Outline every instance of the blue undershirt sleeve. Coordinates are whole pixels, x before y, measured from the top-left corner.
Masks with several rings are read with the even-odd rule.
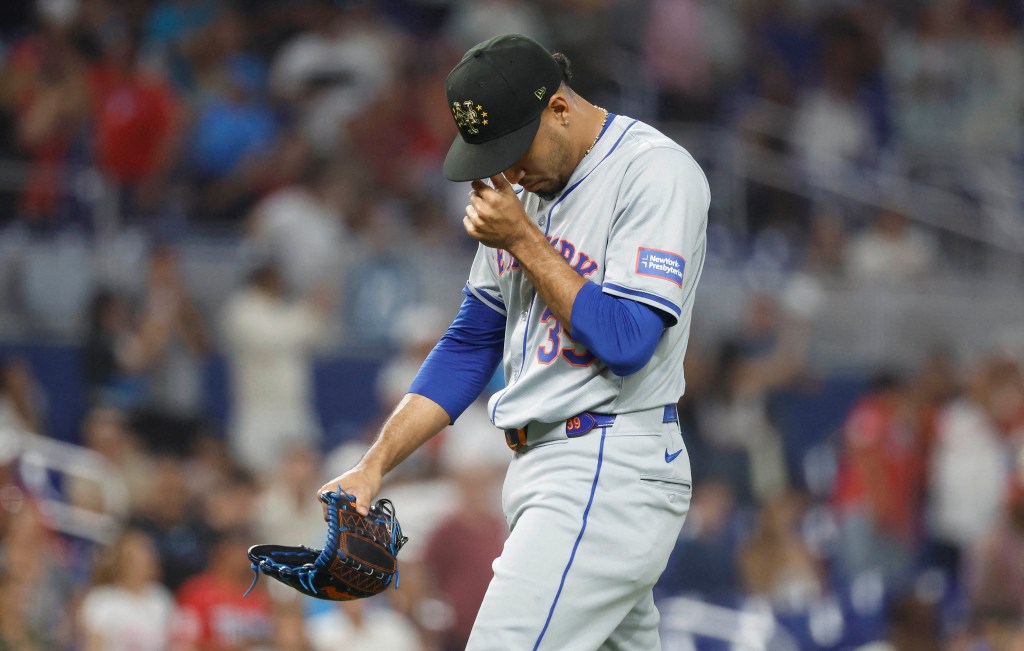
[[[624,376],[637,372],[647,364],[652,356],[664,329],[674,323],[671,316],[643,303],[607,294],[596,283],[587,282],[579,291],[573,303],[571,335],[608,366],[615,375]]]
[[[408,391],[426,397],[443,408],[453,423],[479,395],[492,376],[502,356],[503,350],[506,318],[474,296],[467,295],[455,319],[421,366]]]

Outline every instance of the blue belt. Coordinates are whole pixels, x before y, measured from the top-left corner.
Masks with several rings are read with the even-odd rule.
[[[587,411],[565,420],[565,434],[567,438],[575,438],[585,435],[597,427],[604,428],[613,426],[616,419],[616,414],[604,414]],[[507,446],[515,452],[528,446],[527,427],[520,428],[504,429]],[[664,407],[662,423],[678,422],[678,412],[676,404],[669,404]]]

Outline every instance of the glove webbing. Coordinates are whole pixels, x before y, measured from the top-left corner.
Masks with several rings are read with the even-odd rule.
[[[340,523],[339,517],[338,500],[345,499],[354,503],[356,498],[338,487],[337,494],[326,493],[319,497],[327,505],[328,537],[325,545],[313,563],[308,563],[297,568],[277,567],[277,572],[284,577],[296,576],[299,582],[311,592],[316,592],[313,582],[318,570],[327,568],[335,554],[344,563],[355,570],[362,572],[362,564],[346,556],[339,548],[339,537],[342,532],[353,531],[378,543],[377,537],[365,529],[344,527]],[[396,555],[409,538],[402,534],[400,523],[396,520],[393,503],[386,499],[380,499],[371,510],[376,524],[383,524],[389,535],[388,546],[392,555]],[[260,576],[259,564],[252,562],[251,567],[254,573],[254,577],[249,587],[243,595],[244,599],[253,590]],[[396,566],[395,573],[395,590],[400,585],[400,571]],[[318,551],[302,545],[301,548],[311,552]],[[374,571],[370,569],[366,574],[371,577]]]

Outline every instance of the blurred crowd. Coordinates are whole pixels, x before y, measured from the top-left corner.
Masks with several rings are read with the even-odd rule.
[[[97,384],[79,431],[80,446],[101,462],[99,475],[54,472],[40,480],[10,432],[28,431],[26,445],[45,436],[49,397],[25,361],[12,357],[4,364],[0,411],[2,463],[0,467],[0,649],[333,649],[455,650],[463,647],[507,530],[500,508],[501,482],[511,453],[488,419],[483,400],[390,475],[382,493],[393,500],[410,543],[402,550],[401,587],[373,600],[328,606],[263,580],[243,599],[253,577],[245,549],[256,542],[320,546],[325,528],[315,493],[325,477],[355,463],[446,325],[442,313],[423,307],[407,318],[420,324],[376,374],[377,415],[339,445],[325,445],[308,402],[287,406],[270,383],[310,382],[310,361],[285,360],[288,348],[299,347],[311,316],[293,312],[295,340],[264,338],[260,354],[270,370],[247,377],[254,404],[240,406],[227,432],[220,432],[201,414],[172,410],[175,401],[123,402],[122,386]],[[939,348],[913,369],[878,369],[869,377],[826,377],[808,366],[808,324],[802,315],[764,294],[753,294],[736,329],[710,345],[698,322],[686,364],[687,392],[679,404],[696,487],[691,511],[656,594],[664,608],[679,596],[744,612],[771,613],[799,648],[1018,650],[1024,636],[1024,354],[1001,349],[963,360]],[[102,512],[117,516],[100,536],[69,535],[68,522]],[[224,308],[227,315],[267,309],[244,295]],[[250,292],[262,292],[272,281],[257,271]],[[75,512],[51,510],[55,493]],[[120,511],[111,507],[110,492],[128,501]],[[260,337],[260,325],[234,345]],[[177,334],[186,347],[186,319]],[[193,346],[205,341],[197,327]]]
[[[83,400],[71,437],[102,470],[99,476],[31,472],[18,448],[55,435],[54,415],[69,395],[43,382],[38,358],[8,354],[0,374],[0,530],[0,649],[395,650],[449,651],[462,648],[507,530],[499,509],[502,472],[511,455],[480,404],[397,470],[385,487],[412,542],[403,550],[401,588],[372,600],[337,605],[301,599],[262,580],[243,600],[253,576],[244,551],[255,542],[320,545],[324,528],[315,492],[324,479],[355,462],[453,315],[425,289],[444,270],[455,269],[454,302],[474,248],[460,226],[466,188],[444,181],[439,168],[455,130],[442,92],[445,75],[469,46],[499,32],[522,32],[564,50],[573,61],[581,94],[616,112],[665,124],[684,123],[725,130],[753,145],[794,158],[815,188],[877,168],[940,185],[1022,221],[1017,177],[1024,121],[1024,9],[1013,0],[870,1],[728,0],[37,0],[0,6],[0,321],[21,312],[75,321],[73,374]],[[810,362],[815,291],[799,297],[752,291],[732,332],[711,331],[695,313],[681,411],[695,479],[694,503],[657,598],[693,597],[743,612],[770,612],[801,648],[1024,650],[1024,353],[997,345],[966,358],[941,347],[912,367],[859,369],[853,377],[824,373]],[[906,283],[951,271],[948,239],[893,207],[869,209],[837,196],[793,192],[751,182],[745,193],[747,224],[714,223],[730,190],[714,187],[709,263],[773,265],[822,281]],[[317,412],[315,358],[343,338],[380,362],[373,393],[372,416],[328,433]],[[237,277],[190,276],[182,254],[198,236],[219,238],[241,261]],[[212,356],[225,359],[231,413],[211,419],[207,365]],[[62,530],[62,521],[110,512],[117,517],[91,537]],[[70,295],[74,311],[43,309]],[[53,493],[73,511],[52,511]]]

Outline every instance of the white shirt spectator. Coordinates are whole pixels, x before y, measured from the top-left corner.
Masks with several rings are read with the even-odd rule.
[[[223,311],[223,328],[231,371],[233,411],[229,437],[232,451],[248,469],[261,473],[272,469],[283,447],[292,442],[314,442],[321,433],[313,408],[311,355],[324,327],[324,317],[304,302],[292,303],[257,288],[247,288],[231,296]]]
[[[836,174],[838,165],[855,163],[871,154],[874,148],[874,141],[869,118],[865,110],[854,101],[845,99],[826,89],[822,88],[809,93],[799,105],[794,118],[793,140],[808,173],[825,177]]]
[[[919,231],[906,225],[904,217],[891,213],[880,215],[875,225],[858,235],[851,243],[848,258],[850,272],[854,278],[862,281],[896,283],[923,277],[934,268],[937,247],[934,241]]]
[[[107,585],[95,587],[85,595],[81,608],[81,623],[86,635],[95,640],[101,640],[104,651],[163,651],[168,648],[171,622],[174,611],[174,603],[169,591],[160,584],[151,584],[144,591],[136,593],[117,586]]]
[[[267,251],[280,266],[289,289],[301,295],[320,285],[335,286],[340,281],[341,267],[340,262],[344,257],[345,236],[341,214],[304,187],[296,186],[282,189],[270,195],[255,207],[253,222],[253,239],[256,246]]]
[[[340,127],[373,100],[381,89],[387,87],[392,78],[392,45],[387,33],[367,25],[336,28],[333,33],[305,33],[296,37],[283,47],[270,68],[269,87],[279,97],[293,99],[305,96],[306,102],[302,120],[302,133],[321,151],[328,154],[337,144]]]
[[[415,627],[404,617],[388,608],[361,602],[339,602],[332,608],[311,616],[307,621],[307,633],[314,651],[335,651],[342,648],[348,651],[374,651],[384,649],[397,649],[416,651],[423,648]],[[359,615],[358,620],[350,615],[351,610]]]
[[[932,529],[937,538],[967,550],[998,521],[1004,502],[1008,477],[1009,454],[1000,432],[982,408],[972,401],[961,399],[948,406],[940,415],[935,445],[931,460],[931,473],[930,500]]]

